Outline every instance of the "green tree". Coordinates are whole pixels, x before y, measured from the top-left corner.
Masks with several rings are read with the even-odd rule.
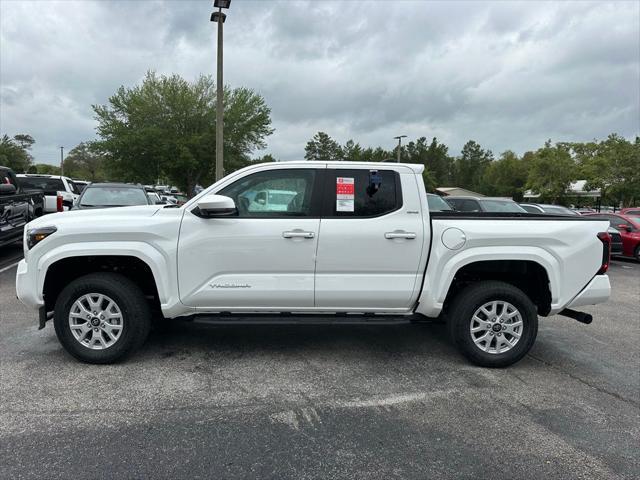
[[[96,145],[91,142],[81,142],[69,152],[64,161],[64,167],[65,175],[76,178],[93,181],[100,181],[105,179],[104,170],[104,157],[97,149]]]
[[[480,189],[481,180],[485,170],[493,159],[493,155],[491,151],[482,149],[477,142],[470,140],[464,146],[460,156],[455,163],[454,177],[453,181],[457,186],[476,191]]]
[[[215,85],[209,76],[201,76],[191,83],[177,75],[161,76],[149,71],[141,84],[130,88],[120,87],[106,105],[94,105],[100,139],[95,147],[104,154],[106,171],[110,178],[151,183],[160,178],[166,178],[172,183],[191,193],[195,184],[209,184],[215,177],[215,112],[216,98]],[[272,133],[270,111],[262,97],[251,90],[244,88],[232,89],[224,87],[225,121],[225,173],[229,173],[250,163],[251,151],[265,147],[265,138]]]
[[[252,163],[260,163],[277,162],[278,160],[271,154],[266,154],[261,157],[254,159]]]
[[[587,180],[586,189],[600,189],[602,198],[605,203],[621,204],[625,206],[632,205],[640,199],[640,138],[636,137],[633,143],[616,134],[610,134],[606,140],[598,142],[576,143],[568,144],[574,153],[579,166],[580,177]]]
[[[528,176],[528,167],[523,159],[520,159],[513,151],[506,151],[501,154],[500,158],[491,162],[484,171],[480,185],[479,192],[491,196],[499,196],[510,197],[517,201],[522,201]]]
[[[357,143],[356,143],[351,139],[347,141],[342,149],[342,156],[343,160],[348,161],[361,161],[362,154],[363,150],[361,146]]]
[[[337,142],[324,132],[317,132],[314,136],[305,146],[305,160],[311,160],[330,161],[343,160],[343,154],[342,149]]]
[[[29,169],[29,173],[33,173],[51,175],[60,175],[60,167],[55,165],[47,164],[33,164]]]
[[[32,157],[28,151],[35,142],[31,136],[21,134],[11,138],[5,134],[0,139],[0,165],[8,167],[19,173],[25,173],[29,168],[32,162]]]
[[[428,144],[426,137],[420,137],[418,140],[409,142],[406,146],[406,151],[403,160],[409,163],[420,163],[425,166],[425,170],[423,174],[425,185],[428,191],[432,191],[439,186],[446,186],[449,182],[453,159],[448,154],[448,147],[438,141],[435,137]]]
[[[384,149],[380,147],[376,147],[375,149],[371,147],[366,147],[368,148],[363,149],[361,155],[361,161],[366,162],[381,162],[389,160],[395,161],[395,157],[393,156],[393,152]]]
[[[22,149],[26,150],[30,150],[33,145],[35,141],[31,135],[25,134],[19,134],[14,136],[14,139]]]
[[[531,156],[528,177],[526,187],[541,195],[542,200],[557,203],[562,203],[572,182],[578,179],[578,170],[575,162],[571,155],[570,150],[565,144],[560,144],[552,145],[550,140],[545,143],[545,146],[539,149]]]

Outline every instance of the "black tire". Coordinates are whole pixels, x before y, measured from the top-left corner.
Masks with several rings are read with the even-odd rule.
[[[634,252],[634,256],[636,260],[636,261],[640,262],[640,245],[638,245],[635,250]]]
[[[452,300],[447,312],[447,320],[450,336],[453,342],[462,354],[473,363],[485,367],[505,367],[515,363],[525,356],[534,343],[537,335],[538,325],[537,309],[535,305],[524,292],[510,284],[497,281],[483,281],[470,285],[463,290]],[[519,311],[522,318],[522,326],[521,337],[512,348],[502,353],[488,353],[475,344],[470,331],[471,321],[475,312],[486,303],[496,300],[509,302]]]
[[[143,345],[149,333],[151,321],[150,307],[143,293],[137,285],[125,276],[114,273],[92,273],[74,280],[65,287],[58,297],[55,305],[54,324],[57,337],[66,351],[78,360],[88,363],[99,364],[113,363],[123,359]],[[69,317],[72,306],[76,300],[87,293],[98,293],[103,294],[113,299],[121,310],[123,327],[119,338],[110,346],[101,350],[94,350],[83,345],[73,336],[69,323]]]

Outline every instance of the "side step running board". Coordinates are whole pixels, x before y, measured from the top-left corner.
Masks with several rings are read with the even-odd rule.
[[[407,324],[411,323],[411,316],[372,316],[358,315],[336,316],[302,315],[254,315],[248,316],[237,314],[239,315],[196,315],[186,320],[190,320],[197,324],[220,325],[329,325],[390,325]]]

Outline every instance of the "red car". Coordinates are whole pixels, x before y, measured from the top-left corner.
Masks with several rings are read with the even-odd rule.
[[[610,221],[610,226],[618,230],[621,234],[623,245],[623,256],[635,257],[636,260],[640,261],[640,215],[626,215],[614,213],[598,213],[594,214],[586,214],[585,216],[592,216]]]
[[[640,207],[629,207],[631,208],[626,208],[622,209],[619,213],[623,215],[629,215],[633,216],[640,217]]]

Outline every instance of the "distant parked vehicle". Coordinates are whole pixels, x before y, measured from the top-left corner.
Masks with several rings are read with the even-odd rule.
[[[41,190],[44,194],[44,213],[49,213],[66,211],[73,207],[74,201],[77,199],[81,192],[75,184],[70,178],[61,176],[34,174],[17,174],[19,184],[25,189],[34,190]]]
[[[622,237],[620,231],[613,227],[609,227],[608,232],[611,238],[611,256],[619,256],[623,255],[623,244]]]
[[[176,199],[177,205],[181,206],[185,204],[188,200],[188,198],[187,196],[183,194],[178,192],[179,193],[172,193],[171,196],[172,196]]]
[[[554,215],[559,215],[578,216],[578,213],[568,208],[563,206],[544,204],[519,203],[519,205],[529,213],[538,213]]]
[[[146,194],[151,204],[165,204],[165,202],[163,201],[158,193],[154,191],[149,192],[147,189]]]
[[[170,195],[160,195],[161,201],[165,204],[177,205],[177,199],[174,197]]]
[[[43,214],[44,200],[44,196],[42,192],[38,190],[32,191],[27,190],[18,183],[16,176],[12,169],[0,166],[0,246],[20,240],[22,238],[24,226],[33,219]]]
[[[586,207],[581,207],[577,208],[571,209],[581,215],[586,214],[598,213],[594,210],[594,209]]]
[[[73,178],[73,183],[75,184],[78,189],[81,194],[84,190],[91,182],[89,181],[74,179]]]
[[[454,211],[453,207],[446,202],[441,196],[434,194],[427,194],[427,201],[430,212],[441,211]]]
[[[588,215],[588,217],[609,220],[610,226],[619,231],[622,238],[623,248],[622,256],[635,257],[636,260],[640,261],[640,218],[628,215],[608,213],[597,213]]]
[[[465,212],[512,213],[527,213],[527,211],[512,200],[498,197],[478,197],[457,196],[453,197],[445,197],[446,202],[450,204],[456,211]]]
[[[142,186],[120,183],[93,183],[86,187],[84,191],[74,206],[74,210],[121,207],[140,205],[148,205],[152,204]]]
[[[629,208],[625,208],[617,212],[623,215],[628,215],[638,217],[640,217],[640,207],[633,207]]]

